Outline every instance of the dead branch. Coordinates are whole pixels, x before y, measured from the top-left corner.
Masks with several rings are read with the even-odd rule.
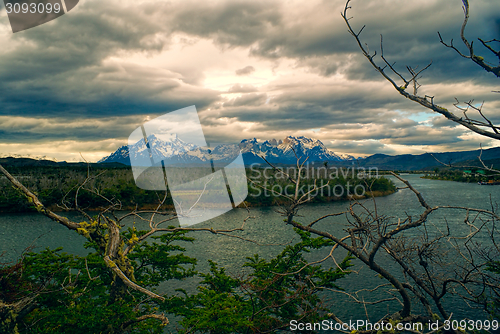
[[[467,54],[462,53],[457,47],[455,47],[452,40],[448,43],[444,42],[439,31],[438,33],[441,43],[447,47],[452,49],[458,54],[462,57],[471,60],[482,68],[488,72],[493,73],[495,76],[500,77],[500,66],[492,66],[487,63],[483,57],[476,55],[474,50],[473,43],[468,40],[465,36],[465,32],[467,24],[469,19],[470,11],[470,6],[468,0],[462,0],[463,3],[464,19],[461,27],[460,36],[463,43],[467,49]],[[478,39],[484,47],[500,60],[500,50],[495,50],[490,44],[490,43],[499,41],[495,39],[486,41],[480,38]]]
[[[472,131],[483,136],[495,139],[500,140],[500,127],[495,125],[484,116],[481,111],[480,115],[487,121],[473,120],[469,118],[459,117],[445,108],[434,103],[434,97],[420,96],[417,93],[420,86],[417,81],[421,73],[431,66],[432,62],[419,71],[409,66],[407,68],[411,77],[408,79],[397,70],[394,67],[385,57],[383,51],[383,41],[381,37],[381,59],[385,65],[382,67],[378,65],[375,59],[377,52],[370,53],[369,49],[361,41],[360,36],[365,26],[356,32],[350,24],[351,17],[347,17],[347,12],[351,8],[350,4],[351,0],[347,0],[344,10],[341,14],[348,28],[348,32],[354,37],[362,53],[376,71],[380,73],[402,96],[446,117],[448,119],[467,128]],[[483,68],[499,76],[500,72],[500,66],[496,67],[491,67],[485,63],[483,58],[478,56],[474,55],[472,45],[465,39],[464,34],[465,27],[468,19],[468,0],[463,0],[466,15],[461,32],[463,41],[469,49],[470,55],[468,56],[461,53],[452,45],[445,44],[440,36],[442,43],[456,50],[461,56],[471,59]],[[394,80],[386,71],[387,67],[402,82],[401,86]],[[413,93],[409,93],[407,89],[409,85],[413,85]]]

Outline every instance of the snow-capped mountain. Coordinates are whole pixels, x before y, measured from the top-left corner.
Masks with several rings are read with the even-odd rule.
[[[274,139],[269,141],[267,140],[261,143],[256,139],[246,139],[241,142],[241,148],[244,160],[247,165],[254,163],[263,163],[264,161],[261,157],[272,163],[279,163],[292,164],[296,163],[296,155],[302,159],[308,157],[308,162],[337,161],[343,161],[356,159],[348,155],[338,155],[324,145],[320,140],[308,138],[303,136],[298,137],[288,136],[283,140],[279,140]]]
[[[289,136],[282,140],[271,139],[260,143],[256,138],[242,140],[239,146],[235,145],[220,145],[210,149],[206,147],[200,147],[183,141],[176,136],[161,139],[152,134],[147,140],[152,156],[156,162],[162,160],[167,164],[203,163],[212,159],[216,163],[228,163],[238,157],[240,147],[245,165],[250,165],[254,163],[264,163],[263,157],[272,163],[294,164],[296,160],[295,154],[302,158],[308,157],[309,162],[328,161],[344,161],[356,159],[354,157],[336,154],[325,146],[321,141],[301,136],[297,137]],[[141,139],[131,147],[123,146],[109,156],[101,159],[99,163],[118,162],[130,165],[130,157],[132,153],[132,160],[148,162],[150,158],[145,140]]]
[[[198,147],[191,143],[187,143],[175,136],[170,137],[168,141],[163,140],[154,135],[150,135],[147,139],[147,145],[144,139],[139,140],[138,142],[131,146],[125,145],[120,148],[109,156],[97,161],[100,163],[117,162],[130,165],[130,160],[139,161],[150,161],[151,157],[158,161],[178,156],[192,151]],[[148,145],[150,150],[148,152]]]
[[[132,146],[125,145],[121,147],[109,156],[100,160],[99,163],[119,162],[127,165],[131,165],[131,160],[141,165],[147,166],[151,164],[151,158],[156,163],[163,161],[164,164],[171,165],[198,164],[212,160],[218,164],[231,162],[239,155],[240,151],[238,145],[220,145],[211,149],[207,147],[199,147],[191,143],[186,142],[174,135],[168,138],[164,137],[160,138],[154,135],[150,135],[147,139],[147,145],[144,139],[140,140]]]

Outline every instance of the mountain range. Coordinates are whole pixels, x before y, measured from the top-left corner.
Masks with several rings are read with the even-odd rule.
[[[175,136],[166,141],[150,134],[146,141],[142,139],[132,146],[123,146],[109,156],[102,159],[98,163],[116,162],[130,165],[130,160],[148,162],[152,158],[156,161],[163,160],[165,164],[188,163],[202,163],[212,159],[217,162],[234,160],[239,152],[236,145],[218,145],[213,148],[201,147],[183,141]],[[342,162],[356,160],[352,156],[336,154],[325,146],[321,141],[301,136],[299,137],[288,136],[283,140],[274,140],[260,142],[256,139],[245,139],[239,144],[245,165],[250,165],[256,163],[265,163],[263,159],[275,164],[296,164],[296,156],[303,158],[308,157],[309,162]]]
[[[319,140],[301,136],[297,137],[289,136],[282,140],[271,139],[273,140],[260,141],[255,138],[242,140],[239,146],[243,156],[244,163],[248,166],[256,163],[265,164],[264,159],[273,164],[282,164],[287,165],[296,163],[296,156],[303,158],[308,157],[308,163],[322,163],[327,162],[331,165],[346,166],[355,164],[360,167],[376,167],[381,169],[400,170],[420,170],[429,169],[443,164],[464,165],[475,165],[479,163],[478,157],[480,153],[483,161],[496,164],[500,156],[500,147],[487,149],[482,151],[478,150],[455,152],[429,153],[414,155],[409,154],[392,156],[384,154],[376,154],[363,158],[358,158],[348,155],[337,154],[326,146]],[[236,153],[233,147],[222,145],[215,147],[209,152],[208,148],[196,147],[192,144],[188,144],[176,137],[167,142],[152,135],[148,140],[153,156],[165,156],[167,163],[175,163],[179,161],[195,163],[207,161],[211,154],[214,161],[229,161],[234,159]],[[122,146],[116,152],[98,162],[103,163],[115,162],[130,165],[129,150],[128,146]],[[139,154],[146,154],[144,139],[132,146],[132,152]]]
[[[414,155],[409,154],[392,156],[384,154],[376,154],[363,158],[357,158],[347,155],[340,155],[329,149],[319,140],[303,137],[289,136],[282,140],[275,139],[263,141],[255,139],[244,139],[238,145],[221,145],[210,148],[197,146],[183,141],[175,135],[166,139],[152,135],[147,138],[147,143],[143,138],[129,148],[127,145],[121,147],[110,155],[100,160],[97,164],[104,164],[115,167],[130,165],[130,156],[137,161],[150,161],[149,150],[156,160],[163,160],[165,164],[185,163],[189,164],[206,163],[211,157],[215,163],[227,164],[237,156],[241,149],[245,165],[249,166],[255,163],[266,164],[262,157],[273,164],[291,165],[296,163],[295,154],[302,158],[308,157],[308,163],[322,163],[327,162],[331,166],[344,166],[375,167],[388,170],[428,170],[437,167],[443,167],[437,160],[445,164],[452,164],[456,166],[480,166],[478,157],[481,153],[481,158],[488,166],[493,164],[496,169],[500,168],[500,147],[478,150],[455,152],[429,153]],[[84,165],[84,163],[75,163],[59,162],[42,159],[35,159],[16,157],[0,157],[0,164],[7,166],[47,166]]]
[[[131,164],[130,160],[137,161],[150,162],[152,157],[161,160],[160,158],[167,159],[184,154],[191,151],[197,147],[193,144],[184,142],[175,135],[169,138],[169,140],[163,140],[154,135],[150,135],[147,139],[147,141],[143,138],[133,145],[129,146],[125,145],[121,147],[109,156],[102,159],[97,163],[102,163],[117,162],[127,165]]]
[[[276,164],[295,164],[297,159],[296,156],[302,159],[307,157],[309,162],[342,162],[356,159],[348,155],[339,155],[329,149],[319,140],[309,138],[302,136],[299,137],[289,136],[282,140],[277,141],[276,139],[268,141],[260,142],[256,139],[246,139],[241,141],[240,146],[244,161],[247,166],[256,163],[264,163],[262,157],[271,163]]]
[[[220,163],[226,163],[230,162],[236,158],[240,152],[239,147],[235,145],[219,145],[213,148],[207,147],[200,147],[191,143],[188,143],[182,140],[175,135],[166,140],[154,135],[150,135],[146,140],[142,139],[133,145],[129,146],[125,145],[120,148],[109,156],[102,159],[97,163],[109,163],[113,162],[128,165],[133,161],[137,163],[147,165],[151,163],[151,159],[156,163],[162,160],[165,165],[191,164],[195,165],[205,163],[211,159],[215,162]]]

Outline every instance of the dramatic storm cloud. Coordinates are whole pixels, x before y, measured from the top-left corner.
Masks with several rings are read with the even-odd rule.
[[[38,27],[12,34],[4,6],[0,9],[0,154],[44,155],[66,160],[80,160],[80,154],[93,162],[124,144],[130,132],[147,120],[186,106],[196,105],[208,140],[216,142],[232,142],[255,137],[262,139],[283,138],[288,135],[303,135],[319,139],[338,153],[365,155],[379,152],[388,154],[471,149],[498,145],[493,141],[474,135],[402,97],[371,66],[363,56],[340,15],[345,5],[345,1],[240,1],[185,1],[86,0],[63,17]],[[484,115],[500,123],[500,106],[497,82],[493,76],[439,43],[438,30],[448,43],[451,39],[464,52],[459,33],[463,18],[462,1],[353,0],[349,13],[354,30],[365,26],[361,38],[380,56],[380,39],[383,34],[384,55],[402,73],[407,73],[406,65],[422,68],[432,61],[430,68],[422,74],[420,93],[434,96],[434,101],[457,113],[454,100],[484,102]],[[497,0],[484,0],[471,2],[471,17],[465,34],[474,41],[476,51],[494,64],[499,62],[490,56],[477,39],[499,39],[500,6]]]

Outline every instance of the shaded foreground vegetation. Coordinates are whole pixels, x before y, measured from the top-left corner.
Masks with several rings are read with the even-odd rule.
[[[322,289],[338,289],[335,281],[349,275],[350,257],[346,257],[338,267],[325,268],[320,265],[305,266],[304,254],[311,251],[333,246],[333,242],[320,237],[313,239],[309,233],[296,230],[300,237],[300,242],[286,247],[277,257],[267,260],[256,254],[243,265],[249,269],[249,273],[243,277],[232,277],[214,262],[210,262],[209,273],[196,272],[197,259],[183,255],[186,246],[196,240],[186,235],[187,231],[176,231],[157,236],[137,246],[128,256],[135,281],[142,286],[156,292],[160,283],[175,284],[175,280],[196,276],[201,278],[197,291],[189,294],[183,290],[160,301],[152,299],[137,291],[128,289],[108,269],[101,255],[102,251],[97,243],[89,242],[85,245],[94,251],[85,257],[64,253],[61,248],[45,250],[39,253],[28,252],[16,263],[0,263],[0,333],[65,333],[78,334],[101,333],[163,333],[168,321],[164,314],[176,315],[182,317],[176,329],[169,325],[169,332],[192,333],[272,333],[281,328],[286,328],[291,320],[298,319],[309,322],[316,322],[328,318],[327,308],[316,293]],[[129,239],[147,232],[130,229],[122,233]],[[4,305],[18,305],[9,310]]]

